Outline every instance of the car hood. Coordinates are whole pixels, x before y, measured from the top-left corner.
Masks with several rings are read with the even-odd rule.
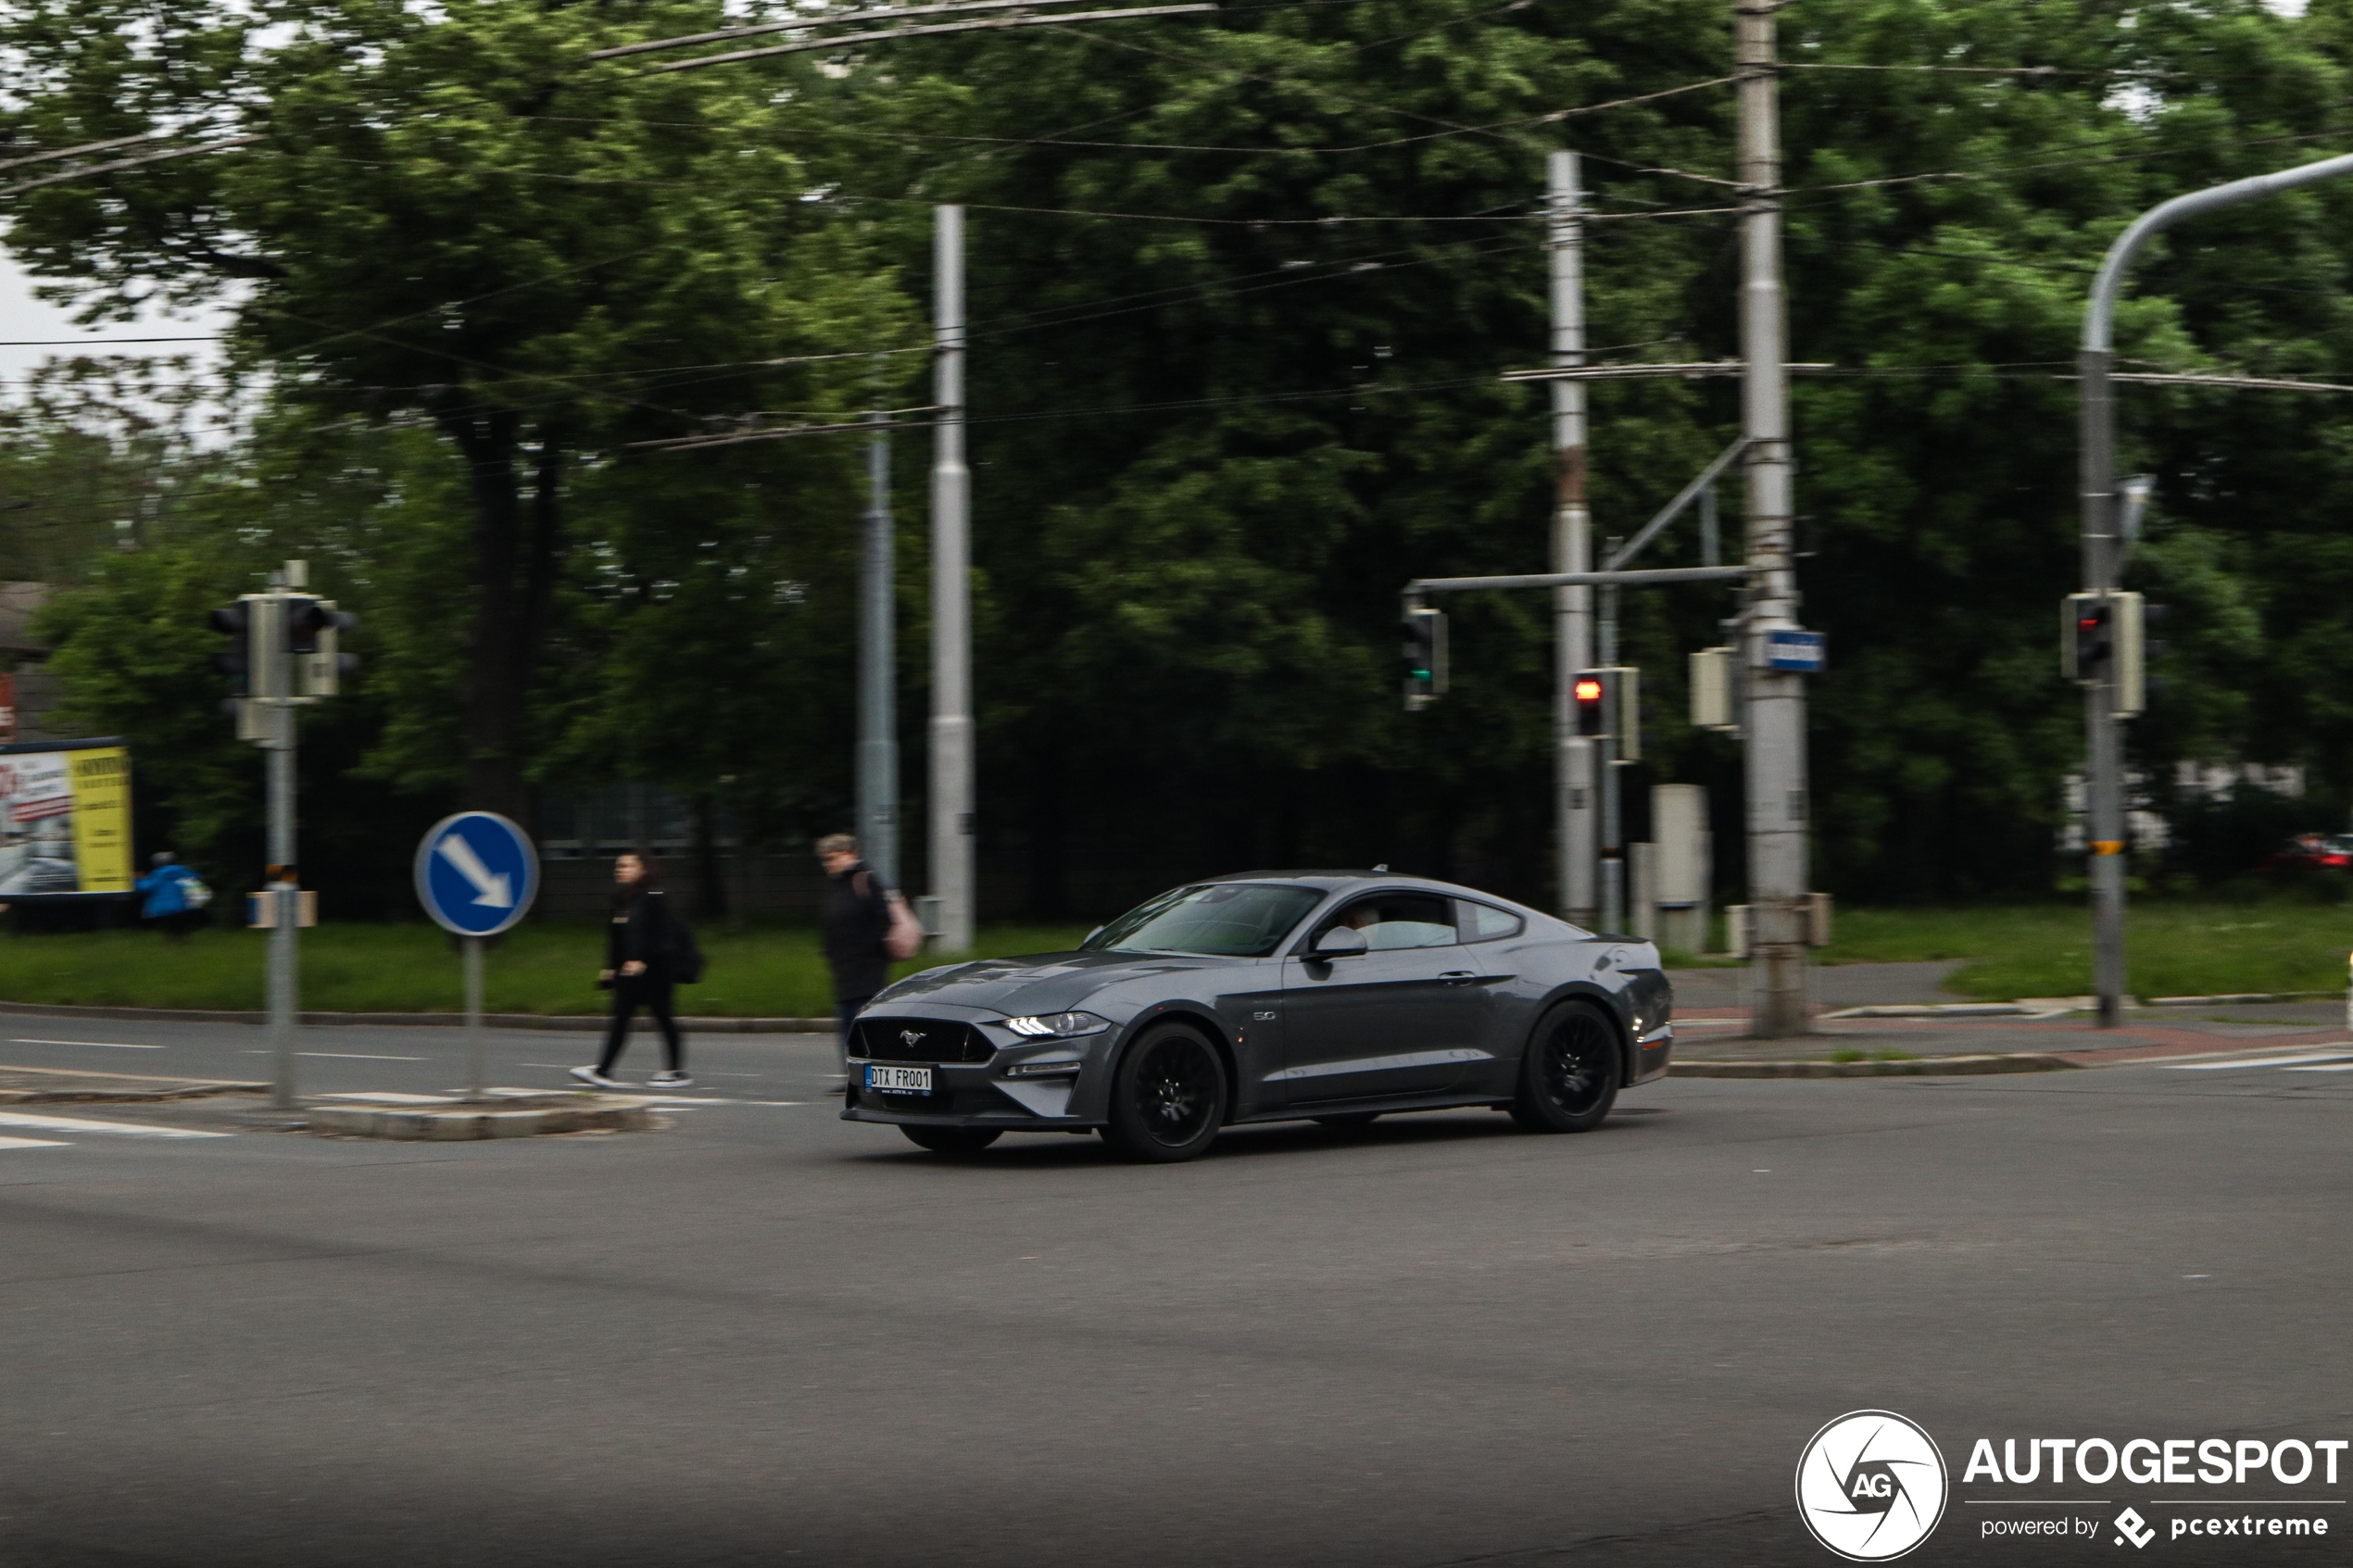
[[[1247,964],[1252,960],[1193,956],[1083,951],[976,960],[926,971],[896,983],[876,997],[875,1003],[916,1000],[1002,1012],[1010,1016],[1046,1015],[1079,1008],[1089,997],[1110,985],[1150,976]]]

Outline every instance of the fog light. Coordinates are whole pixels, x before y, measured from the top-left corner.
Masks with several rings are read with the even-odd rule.
[[[1033,1078],[1054,1076],[1076,1076],[1081,1070],[1084,1063],[1072,1060],[1053,1060],[1019,1062],[1010,1065],[1006,1071],[1006,1076]]]

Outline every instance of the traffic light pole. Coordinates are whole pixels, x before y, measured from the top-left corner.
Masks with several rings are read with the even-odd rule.
[[[1588,585],[1555,587],[1555,809],[1558,893],[1563,914],[1574,924],[1591,926],[1597,913],[1594,786],[1605,770],[1597,765],[1595,745],[1577,734],[1571,687],[1577,672],[1592,664],[1592,589]],[[1585,359],[1581,255],[1583,195],[1577,153],[1557,149],[1548,158],[1548,189],[1552,357],[1555,369],[1581,368]],[[1582,573],[1592,567],[1591,518],[1587,496],[1587,394],[1582,380],[1566,378],[1551,383],[1558,489],[1554,529],[1553,566],[1558,573]]]
[[[2087,301],[2079,357],[2080,477],[2082,574],[2085,592],[2108,596],[2118,589],[2120,546],[2115,480],[2115,419],[2111,386],[2113,315],[2126,270],[2146,241],[2180,220],[2353,171],[2353,154],[2230,182],[2174,198],[2143,213],[2114,241],[2104,258]],[[2095,982],[2100,1028],[2120,1023],[2125,977],[2125,848],[2123,785],[2116,661],[2110,659],[2086,685],[2087,845],[2095,918]]]
[[[1748,677],[1747,800],[1752,951],[1751,1034],[1769,1037],[1804,1034],[1811,1027],[1806,1005],[1808,840],[1805,675],[1771,668],[1765,654],[1771,633],[1797,628],[1799,605],[1790,546],[1793,513],[1788,394],[1786,306],[1781,264],[1775,6],[1745,0],[1736,9],[1743,275],[1739,315],[1744,365],[1743,408],[1750,585],[1744,624]]]
[[[963,207],[936,207],[936,448],[932,482],[933,694],[930,735],[930,892],[937,902],[937,949],[948,953],[969,951],[975,940],[974,730],[971,709],[969,588],[969,477],[964,447]]]
[[[296,804],[296,722],[293,658],[287,634],[288,588],[301,585],[290,562],[289,570],[272,574],[270,596],[260,605],[261,631],[253,639],[255,689],[263,718],[261,745],[266,758],[267,811],[267,884],[272,921],[268,948],[266,982],[269,1043],[272,1062],[272,1106],[291,1110],[296,1102],[297,958],[299,910]]]

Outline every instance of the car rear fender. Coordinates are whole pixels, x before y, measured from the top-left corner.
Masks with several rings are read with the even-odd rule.
[[[1535,1028],[1541,1030],[1544,1021],[1561,1003],[1575,1000],[1592,1005],[1610,1022],[1620,1060],[1620,1085],[1627,1086],[1633,1083],[1638,1068],[1628,1011],[1629,1005],[1623,991],[1613,991],[1599,984],[1587,979],[1561,985],[1544,998]],[[1523,1052],[1535,1042],[1533,1030],[1529,1040],[1523,1042]]]

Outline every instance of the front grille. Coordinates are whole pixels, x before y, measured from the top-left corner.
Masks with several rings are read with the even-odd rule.
[[[909,1018],[862,1018],[854,1027],[854,1054],[872,1060],[924,1062],[988,1062],[994,1049],[978,1031],[966,1023],[933,1019]]]

